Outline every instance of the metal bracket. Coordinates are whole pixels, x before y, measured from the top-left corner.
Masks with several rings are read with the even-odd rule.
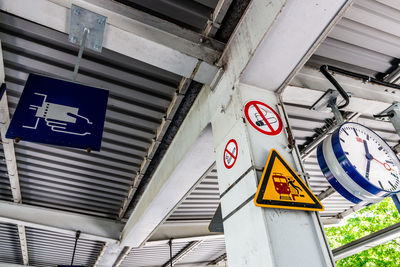
[[[332,111],[338,124],[342,124],[344,121],[343,116],[342,116],[340,111],[338,108],[341,104],[345,102],[345,101],[338,91],[330,89],[328,89],[311,107],[310,109],[312,110],[324,112]]]
[[[374,115],[374,117],[378,120],[387,121],[391,121],[398,135],[400,136],[400,104],[399,102],[395,102],[389,107],[377,115]]]
[[[70,26],[69,41],[75,44],[81,45],[83,42],[85,47],[98,52],[102,52],[102,46],[104,33],[107,17],[101,15],[80,7],[73,4],[71,8],[71,15]],[[88,31],[86,42],[84,42],[84,34],[86,28]]]

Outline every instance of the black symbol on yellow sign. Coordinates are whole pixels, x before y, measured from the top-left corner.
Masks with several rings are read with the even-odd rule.
[[[272,149],[270,153],[266,164],[264,170],[254,201],[256,206],[264,207],[281,208],[288,209],[307,210],[320,211],[324,210],[323,206],[315,196],[284,159],[279,154],[276,150]]]

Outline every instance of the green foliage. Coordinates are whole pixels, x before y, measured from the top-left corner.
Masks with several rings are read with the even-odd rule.
[[[355,213],[343,226],[329,227],[325,229],[330,245],[332,249],[336,248],[389,226],[394,224],[400,222],[400,216],[391,198],[387,198],[379,203],[369,206]],[[397,239],[364,251],[360,253],[338,261],[336,266],[365,266],[369,267],[376,266],[400,266],[400,239]]]

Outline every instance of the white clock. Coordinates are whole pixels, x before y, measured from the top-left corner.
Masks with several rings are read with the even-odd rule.
[[[387,143],[378,135],[370,129],[357,123],[349,122],[342,125],[329,137],[322,143],[318,146],[317,155],[319,165],[324,175],[332,186],[343,196],[350,201],[357,203],[364,201],[372,203],[380,201],[385,197],[400,192],[400,161]]]

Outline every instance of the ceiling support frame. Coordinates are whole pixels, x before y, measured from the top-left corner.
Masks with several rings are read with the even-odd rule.
[[[33,2],[21,0],[3,0],[0,4],[0,10],[5,11],[43,25],[68,34],[69,28],[68,24],[70,13],[71,3],[107,17],[106,31],[103,41],[103,47],[117,52],[187,78],[191,78],[195,81],[210,85],[219,69],[216,65],[224,45],[217,41],[211,39],[207,42],[198,34],[179,28],[183,34],[178,31],[176,27],[171,26],[172,23],[167,22],[112,1],[70,0],[37,0]],[[48,11],[43,14],[43,10]]]
[[[5,91],[0,101],[0,124],[1,142],[2,142],[6,165],[7,167],[7,175],[8,175],[11,188],[12,198],[15,203],[22,203],[22,198],[17,167],[16,155],[15,154],[14,141],[10,139],[6,139],[5,135],[7,130],[10,123],[10,117],[6,92]],[[18,228],[18,232],[22,256],[24,265],[29,265],[29,257],[27,244],[26,237],[25,226],[17,224]],[[4,68],[2,48],[0,42],[0,83],[5,83],[5,73]]]

